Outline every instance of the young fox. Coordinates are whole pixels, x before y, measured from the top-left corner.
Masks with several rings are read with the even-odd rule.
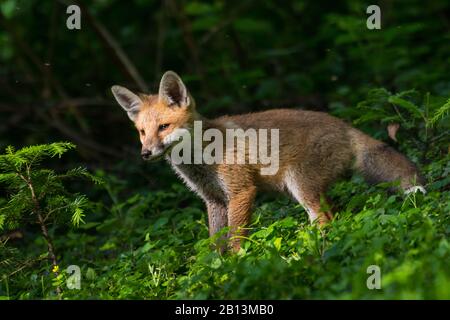
[[[144,160],[153,160],[165,157],[185,183],[204,200],[208,211],[209,229],[210,237],[225,226],[230,226],[230,247],[235,250],[240,249],[239,235],[245,234],[245,227],[250,221],[252,207],[257,191],[266,190],[287,192],[305,208],[311,222],[325,223],[332,219],[332,213],[321,208],[321,199],[330,185],[350,169],[355,169],[371,182],[385,182],[398,181],[401,187],[406,193],[420,191],[424,193],[423,180],[414,164],[404,156],[385,144],[370,137],[340,120],[325,113],[288,109],[276,109],[262,112],[233,116],[225,116],[212,120],[204,118],[197,113],[195,103],[179,76],[170,70],[162,76],[158,95],[136,95],[124,87],[112,86],[112,92],[117,101],[125,110],[139,132],[142,149],[141,153]],[[173,161],[170,152],[185,132],[192,132],[195,121],[201,121],[203,131],[213,128],[223,133],[229,128],[252,129],[278,129],[279,137],[279,147],[275,154],[279,159],[278,171],[270,175],[263,175],[260,170],[262,166],[260,163],[230,163],[226,161],[208,164],[202,163],[182,163]],[[248,146],[245,152],[248,157]]]

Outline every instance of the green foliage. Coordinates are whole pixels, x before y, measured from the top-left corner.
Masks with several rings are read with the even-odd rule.
[[[63,174],[58,174],[53,170],[39,167],[43,162],[55,157],[60,157],[68,151],[76,147],[72,144],[60,142],[44,145],[29,146],[16,151],[13,147],[8,147],[5,154],[0,156],[0,183],[6,187],[6,199],[0,203],[0,232],[28,227],[37,224],[40,228],[43,238],[47,245],[47,251],[44,255],[40,254],[39,258],[22,256],[13,248],[5,248],[0,255],[0,264],[4,267],[1,274],[5,282],[11,276],[37,263],[46,258],[50,259],[52,266],[51,270],[55,276],[53,284],[59,294],[63,275],[58,273],[58,263],[57,256],[49,230],[49,225],[53,228],[64,224],[65,220],[70,220],[72,225],[78,227],[80,223],[84,223],[85,211],[89,206],[89,202],[86,196],[69,192],[65,187],[63,182],[68,179],[86,177],[96,182],[101,181],[82,168],[71,169]],[[1,247],[5,247],[6,242],[0,242]],[[6,240],[12,236],[6,236]],[[15,232],[21,234],[20,230]]]
[[[416,130],[424,127],[430,128],[434,126],[440,127],[444,129],[449,129],[450,125],[448,118],[450,107],[449,101],[441,97],[431,97],[429,93],[423,97],[415,90],[401,92],[397,94],[393,94],[385,89],[374,89],[369,92],[367,100],[360,102],[357,106],[359,114],[363,114],[354,122],[357,124],[376,121],[381,123],[394,122],[398,122],[407,129],[411,129],[416,128]]]
[[[365,100],[358,103],[355,108],[339,108],[334,110],[334,115],[350,119],[354,124],[375,137],[383,140],[394,139],[388,137],[388,127],[392,124],[399,124],[399,130],[395,132],[397,145],[401,151],[414,150],[413,159],[419,159],[423,161],[439,157],[448,152],[448,138],[450,134],[450,120],[449,116],[450,104],[448,98],[441,96],[433,96],[429,93],[423,94],[415,90],[409,90],[394,94],[383,88],[369,90]]]
[[[122,200],[116,180],[104,175],[110,197],[116,199],[112,207],[104,207],[104,213],[94,218],[87,218],[86,224],[59,237],[54,243],[65,253],[60,264],[61,272],[55,281],[62,286],[67,278],[65,267],[71,264],[79,265],[82,271],[81,290],[63,290],[62,297],[70,299],[181,299],[293,299],[387,299],[450,299],[450,274],[448,266],[450,247],[448,240],[450,233],[450,155],[425,167],[425,173],[429,181],[427,195],[415,194],[405,198],[401,195],[389,195],[384,187],[376,186],[370,188],[357,177],[334,185],[329,195],[337,205],[336,219],[322,231],[310,225],[305,212],[300,206],[284,198],[271,201],[260,201],[255,211],[249,237],[238,254],[221,255],[213,249],[215,238],[208,239],[206,215],[202,203],[177,183],[165,191],[151,192],[142,191]],[[55,283],[45,282],[44,287],[28,283],[31,271],[21,271],[9,280],[9,296],[17,298],[26,287],[27,298],[51,298]],[[381,268],[382,290],[369,290],[366,285],[369,265],[377,265]],[[0,293],[6,295],[6,286],[2,284]],[[37,283],[41,277],[38,272]]]
[[[447,102],[435,111],[434,114],[430,120],[430,122],[433,126],[434,125],[439,122],[444,120],[449,115],[450,111],[450,99],[448,99]]]
[[[51,144],[26,147],[17,151],[12,147],[8,147],[5,154],[0,156],[0,183],[5,185],[9,196],[6,202],[0,208],[0,230],[17,228],[26,222],[33,221],[32,215],[37,215],[37,211],[42,212],[44,221],[55,220],[59,218],[64,219],[67,215],[71,215],[72,225],[77,226],[83,221],[84,211],[89,205],[86,196],[68,193],[63,184],[63,180],[84,177],[99,182],[99,179],[94,177],[83,168],[72,169],[63,174],[58,174],[52,170],[39,167],[41,163],[49,158],[60,157],[75,146],[70,143],[53,143]]]

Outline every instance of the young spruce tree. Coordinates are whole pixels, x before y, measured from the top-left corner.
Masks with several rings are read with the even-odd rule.
[[[68,179],[80,177],[88,178],[96,183],[101,181],[92,175],[84,168],[79,167],[60,174],[51,169],[43,168],[39,165],[50,158],[60,157],[69,150],[76,148],[74,144],[63,142],[49,144],[30,146],[17,151],[12,147],[8,147],[5,154],[0,156],[0,184],[6,187],[7,201],[0,204],[0,231],[12,230],[30,224],[37,224],[47,245],[48,258],[52,266],[52,271],[57,277],[58,273],[58,263],[57,256],[51,235],[49,231],[49,226],[66,221],[77,227],[83,220],[84,212],[89,203],[88,199],[83,195],[69,193],[62,183]],[[58,286],[56,291],[61,292]]]

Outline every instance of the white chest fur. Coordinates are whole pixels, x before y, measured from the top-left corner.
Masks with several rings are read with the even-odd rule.
[[[188,187],[206,201],[218,200],[222,201],[226,201],[227,198],[226,189],[223,183],[212,166],[204,164],[176,164],[171,163],[171,165],[177,174],[185,183]]]

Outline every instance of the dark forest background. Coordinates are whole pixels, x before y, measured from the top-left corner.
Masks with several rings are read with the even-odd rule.
[[[449,37],[450,19],[447,1],[431,1],[425,5],[420,1],[382,1],[382,30],[369,30],[365,27],[367,2],[361,1],[284,1],[280,4],[276,1],[121,1],[105,0],[80,2],[82,9],[81,30],[67,30],[66,25],[66,7],[73,2],[4,0],[1,4],[1,58],[0,81],[1,111],[0,146],[44,143],[64,139],[76,142],[82,161],[110,166],[123,160],[140,162],[138,155],[139,143],[130,123],[115,102],[110,92],[111,85],[119,84],[140,92],[155,92],[162,73],[172,69],[181,75],[197,102],[199,111],[209,117],[281,107],[297,107],[326,111],[353,108],[373,87],[383,87],[393,92],[414,89],[446,96],[450,89],[448,74],[450,54]]]

